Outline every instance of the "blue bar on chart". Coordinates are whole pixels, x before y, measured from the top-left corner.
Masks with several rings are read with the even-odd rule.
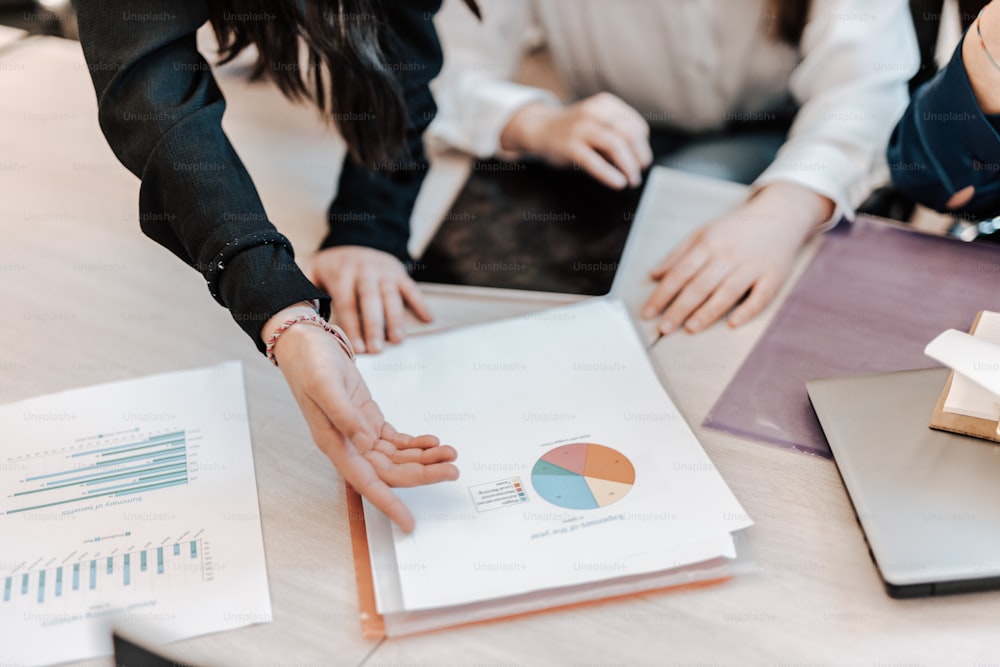
[[[96,587],[97,564],[96,560],[90,560],[89,585],[89,589],[93,591]]]
[[[79,502],[101,497],[117,497],[167,488],[188,483],[186,432],[182,430],[107,447],[85,450],[71,455],[77,467],[57,472],[47,472],[23,478],[22,487],[14,490],[10,497],[23,499],[33,504],[22,507],[0,508],[9,514]]]
[[[80,566],[78,562],[73,565],[73,571],[72,588],[74,591],[79,589],[79,580]]]
[[[107,557],[106,562],[106,575],[113,575],[113,557]]]
[[[22,575],[21,590],[21,595],[27,595],[28,591],[29,577],[30,576],[26,573]]]
[[[161,575],[164,571],[163,556],[163,547],[157,547],[157,573]]]
[[[173,545],[173,555],[178,556],[180,555],[180,544],[178,543]]]
[[[164,441],[183,439],[185,431],[177,431],[156,436],[152,436],[142,440],[125,444],[73,454],[72,457],[77,457],[98,454],[105,457],[106,452],[125,451],[131,451],[127,448],[132,448],[137,449],[147,447],[151,447],[164,444]]]
[[[4,603],[10,600],[11,591],[12,585],[12,578],[8,576],[5,580],[3,596]]]
[[[192,558],[196,558],[197,556],[197,543],[194,539],[190,543],[190,557]]]
[[[123,558],[123,585],[130,585],[130,554],[125,554]]]
[[[55,592],[56,597],[60,597],[62,594],[63,568],[59,567],[56,571],[56,575]]]
[[[44,603],[45,576],[46,572],[43,570],[39,572],[38,582],[37,603]]]
[[[147,569],[147,553],[145,550],[140,553],[140,571],[144,573]]]

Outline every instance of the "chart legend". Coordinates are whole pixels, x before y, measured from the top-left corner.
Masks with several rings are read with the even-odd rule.
[[[520,504],[528,501],[519,477],[509,478],[470,487],[470,493],[477,511],[482,512],[497,509],[502,507]]]

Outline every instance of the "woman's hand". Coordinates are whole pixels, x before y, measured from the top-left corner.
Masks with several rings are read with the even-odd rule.
[[[389,487],[408,487],[458,479],[458,470],[451,462],[456,459],[456,451],[451,446],[441,446],[437,438],[430,435],[415,437],[397,432],[384,418],[356,367],[332,335],[311,324],[297,323],[283,333],[275,344],[274,355],[310,428],[315,443],[329,458],[346,481],[406,532],[412,532],[415,518]],[[285,321],[299,314],[312,314],[308,307],[290,307],[276,314],[262,329],[262,336],[266,341],[273,331]]]
[[[573,165],[584,170],[607,187],[618,190],[641,185],[642,171],[652,163],[653,155],[649,142],[649,125],[639,113],[619,98],[609,93],[600,93],[568,107],[560,108],[541,103],[528,104],[517,111],[505,127],[500,138],[500,145],[504,150],[535,154],[558,168]]]
[[[777,183],[764,187],[750,199],[729,213],[697,230],[668,255],[650,276],[660,283],[645,305],[641,316],[649,320],[663,313],[658,327],[661,334],[668,335],[683,326],[689,333],[696,333],[708,327],[746,297],[728,318],[729,326],[738,327],[762,311],[778,292],[791,270],[796,253],[813,231],[833,214],[834,206],[832,201],[803,187],[788,183]]]
[[[334,319],[344,329],[356,352],[376,353],[382,350],[386,340],[396,344],[404,339],[404,302],[424,323],[433,319],[430,310],[416,283],[410,278],[404,266],[393,256],[380,250],[359,246],[340,246],[322,250],[315,256],[308,269],[309,276],[313,283],[332,296]]]

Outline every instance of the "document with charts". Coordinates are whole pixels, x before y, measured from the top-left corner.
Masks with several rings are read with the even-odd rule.
[[[0,419],[5,441],[0,456],[0,660],[20,665],[54,664],[112,653],[111,628],[127,629],[154,640],[166,642],[271,620],[271,614],[241,365],[235,362],[204,369],[166,374],[72,390],[0,406]]]
[[[375,509],[366,505],[365,516],[378,611],[385,616],[454,608],[661,572],[735,555],[731,534],[751,523],[660,383],[621,302],[601,299],[534,315],[416,338],[379,356],[361,360],[362,371],[387,418],[402,432],[435,434],[458,450],[459,481],[396,491],[414,513],[418,527],[410,536],[397,530]]]

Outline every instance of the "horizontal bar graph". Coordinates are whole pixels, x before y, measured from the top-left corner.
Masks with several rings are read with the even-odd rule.
[[[204,560],[203,537],[160,546],[102,557],[84,557],[76,562],[56,565],[27,572],[0,576],[0,603],[42,605],[80,593],[94,591],[97,595],[106,590],[129,588],[142,585],[149,587],[156,579],[182,575],[185,579],[212,580],[212,562]]]
[[[30,461],[28,472],[11,494],[0,500],[6,507],[0,507],[0,514],[11,514],[53,508],[59,509],[81,503],[92,503],[96,500],[125,496],[188,484],[189,478],[189,450],[186,430],[174,430],[166,433],[144,434],[134,433],[113,438],[95,437],[84,450],[77,447],[71,452],[39,456]]]

